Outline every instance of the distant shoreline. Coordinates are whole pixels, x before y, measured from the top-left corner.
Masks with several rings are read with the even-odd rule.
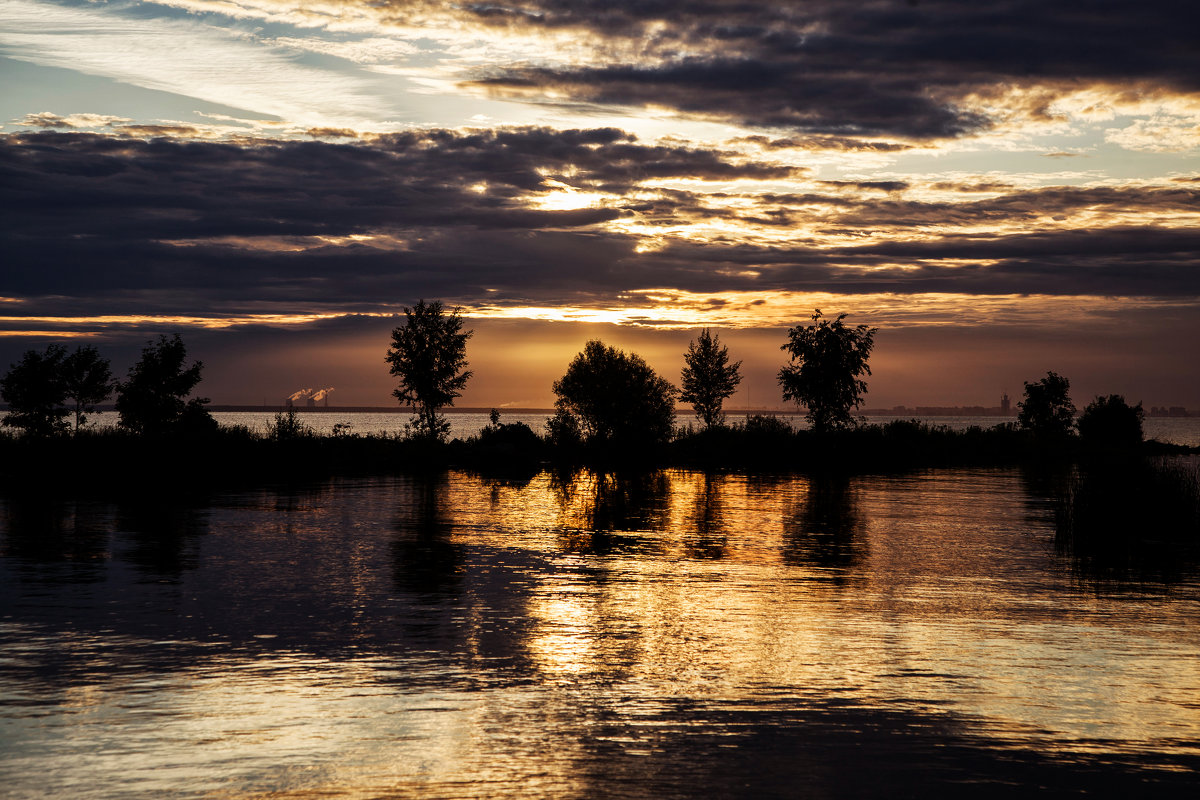
[[[314,412],[325,413],[413,413],[412,408],[392,406],[305,406],[210,404],[205,407],[212,412],[240,413],[259,412],[284,412],[290,409],[300,413]],[[919,407],[902,409],[867,409],[858,413],[867,416],[977,416],[1016,417],[1015,412],[1004,414],[998,409],[988,409],[980,407]],[[438,412],[446,414],[486,414],[495,408],[503,414],[539,414],[552,415],[556,411],[552,408],[496,407],[445,407]],[[756,415],[803,416],[806,412],[801,409],[762,408],[742,409],[728,409],[724,411],[728,415]],[[676,414],[691,415],[692,411],[680,408]]]
[[[307,406],[261,405],[209,404],[205,407],[211,412],[268,412],[275,413],[293,410],[299,413],[396,413],[411,414],[415,412],[411,407],[395,406]],[[449,407],[438,410],[442,414],[490,413],[493,407]],[[503,407],[499,409],[502,414],[554,414],[553,409]]]
[[[912,418],[935,417],[992,417],[1015,420],[1017,413],[1015,409],[1005,412],[998,407],[960,406],[947,407],[935,406],[870,408],[859,411],[859,415],[870,417],[891,417]],[[297,413],[414,413],[410,407],[386,406],[291,406]],[[446,414],[486,414],[495,408],[503,414],[531,415],[536,414],[553,415],[556,409],[530,407],[445,407],[438,412]],[[225,413],[286,412],[290,407],[282,405],[208,404],[208,411]],[[801,409],[757,408],[725,408],[726,416],[755,415],[802,417],[806,412]],[[1146,411],[1146,417],[1177,418],[1189,418],[1200,417],[1200,411],[1173,407],[1170,414]],[[678,409],[677,414],[686,416],[694,414],[689,409]],[[113,410],[110,406],[100,410]]]
[[[991,417],[1015,420],[1017,415],[1015,408],[1006,413],[998,407],[960,406],[945,407],[937,406],[902,407],[861,409],[857,415],[869,417],[910,418],[941,417]],[[277,413],[293,410],[299,413],[353,413],[414,414],[413,408],[400,406],[294,406],[262,404],[209,404],[205,405],[208,411],[223,413]],[[495,408],[503,415],[553,415],[556,409],[531,407],[490,407],[446,407],[439,411],[444,414],[488,414]],[[801,409],[759,408],[726,408],[726,416],[756,415],[798,417],[807,413]],[[1200,418],[1200,411],[1179,407],[1163,408],[1146,409],[1146,418]],[[115,406],[110,403],[95,407],[98,412],[115,412]],[[691,416],[694,412],[679,408],[677,415]],[[8,410],[6,405],[0,403],[0,413]]]

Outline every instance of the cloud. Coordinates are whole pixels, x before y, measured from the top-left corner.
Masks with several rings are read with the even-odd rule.
[[[910,184],[906,181],[821,181],[821,185],[839,188],[843,187],[864,190],[875,190],[887,192],[899,192],[909,188]]]
[[[986,118],[913,90],[910,78],[863,81],[839,74],[808,76],[801,67],[754,59],[693,58],[656,66],[605,66],[571,69],[535,67],[516,67],[466,83],[505,98],[537,99],[539,95],[565,96],[580,102],[641,107],[667,107],[704,118],[727,120],[754,127],[777,127],[838,136],[896,136],[918,139],[959,136],[986,127]]]
[[[294,48],[264,46],[234,32],[207,25],[197,20],[150,18],[128,15],[106,7],[69,7],[31,0],[8,0],[0,6],[0,53],[14,59],[101,76],[144,88],[166,91],[232,107],[278,116],[301,124],[316,125],[381,118],[380,99],[371,95],[364,80],[301,63],[289,54]]]
[[[1111,127],[1110,142],[1132,149],[1188,150],[1196,146],[1191,112],[1177,113],[1200,100],[1200,59],[1191,34],[1200,22],[1200,10],[1184,0],[1147,0],[1133,8],[1119,3],[941,0],[921,3],[881,0],[748,4],[740,0],[624,0],[528,0],[457,4],[417,0],[346,0],[312,3],[295,0],[179,0],[140,4],[137,16],[118,6],[67,7],[30,0],[9,0],[1,43],[16,58],[74,69],[276,115],[308,127],[363,127],[455,105],[469,119],[461,92],[551,106],[553,114],[614,113],[714,122],[791,132],[772,139],[796,148],[891,151],[958,138],[1078,131],[1076,127],[1133,115]],[[433,94],[395,108],[396,88],[422,85]],[[509,119],[530,119],[534,112],[495,104],[487,109]],[[300,62],[305,54],[329,56],[346,62],[321,68]],[[249,20],[263,21],[271,35],[248,29]],[[385,73],[398,76],[399,83],[386,84]]]
[[[350,40],[329,40],[310,37],[279,37],[264,41],[268,45],[327,55],[361,64],[384,64],[395,61],[403,61],[419,52],[417,47],[407,42],[386,38],[378,37]]]
[[[1016,0],[986,3],[940,1],[920,4],[881,1],[847,4],[830,0],[796,4],[747,4],[739,2],[569,3],[556,0],[534,0],[519,6],[496,2],[478,15],[480,23],[523,29],[573,29],[593,38],[597,55],[552,63],[530,63],[497,68],[470,83],[501,95],[675,109],[694,115],[821,134],[860,136],[895,136],[915,140],[962,136],[984,131],[1012,111],[1012,88],[1036,89],[1022,115],[1031,120],[1053,118],[1053,99],[1087,86],[1108,87],[1114,97],[1135,87],[1193,95],[1200,90],[1200,63],[1191,33],[1200,18],[1195,5],[1175,0],[1152,0],[1132,10],[1120,4],[1050,3]],[[1010,95],[1005,108],[988,109],[988,96]]]
[[[21,317],[170,316],[234,321],[260,315],[388,313],[423,296],[483,309],[650,308],[672,292],[700,298],[682,320],[695,325],[728,302],[729,293],[928,295],[1038,295],[1194,298],[1199,297],[1200,190],[1191,182],[1120,186],[1018,188],[969,176],[960,181],[822,181],[783,163],[749,158],[744,152],[670,142],[642,142],[618,129],[414,130],[349,141],[209,141],[154,135],[36,132],[0,136],[0,245],[7,256],[0,295],[21,301]],[[642,314],[671,323],[672,311]]]
[[[1187,116],[1179,115],[1157,114],[1150,118],[1137,120],[1126,127],[1106,131],[1105,140],[1129,150],[1165,153],[1170,152],[1184,153],[1200,149],[1200,112]]]
[[[638,143],[616,129],[553,131],[537,128],[471,132],[427,131],[382,136],[367,145],[263,140],[247,144],[162,139],[144,140],[92,134],[27,134],[4,137],[0,154],[5,250],[12,258],[4,286],[29,295],[70,295],[124,308],[188,305],[191,309],[232,302],[345,304],[377,307],[381,298],[484,292],[497,284],[516,297],[527,291],[584,292],[593,280],[606,292],[614,266],[634,251],[634,239],[595,228],[626,214],[619,197],[644,177],[731,178],[785,177],[793,170],[768,163],[736,163],[718,152]],[[613,193],[614,203],[593,208],[543,211],[534,204],[564,181]]]
[[[171,0],[156,5],[185,9],[205,19],[261,20],[304,33],[277,38],[290,48],[333,55],[366,65],[408,59],[411,43],[420,41],[423,77],[444,92],[455,86],[501,97],[593,111],[613,107],[792,131],[798,143],[833,146],[858,139],[901,145],[1025,128],[1065,128],[1076,122],[1108,119],[1141,96],[1195,98],[1200,90],[1200,62],[1192,33],[1200,24],[1200,9],[1186,0],[1147,0],[1134,7],[1119,3],[945,0],[915,3],[898,0],[807,0],[803,3],[746,3],[742,0],[498,0],[486,3],[451,4],[429,0],[344,0],[314,3],[294,0]],[[1135,147],[1153,141],[1133,129],[1126,138]],[[416,67],[406,63],[401,74],[418,79]]]
[[[63,116],[49,111],[27,114],[17,121],[17,125],[24,127],[33,127],[45,129],[72,128],[103,128],[131,122],[129,118],[116,116],[86,113]]]

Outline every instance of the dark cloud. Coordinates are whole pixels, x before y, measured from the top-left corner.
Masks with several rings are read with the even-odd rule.
[[[809,77],[797,66],[747,59],[691,58],[659,66],[609,66],[573,69],[521,67],[471,82],[475,85],[502,94],[553,91],[590,103],[636,106],[666,106],[703,117],[723,118],[753,126],[785,127],[825,134],[874,136],[891,135],[922,139],[960,135],[986,127],[986,117],[930,98],[912,78],[901,76],[864,81],[848,75],[831,74]]]
[[[515,201],[528,193],[551,190],[554,180],[565,180],[576,186],[622,192],[646,178],[786,178],[793,169],[765,163],[736,164],[716,151],[639,144],[625,134],[613,130],[561,131],[527,129],[463,134],[441,131],[387,135],[369,145],[268,141],[244,145],[159,139],[144,141],[93,135],[20,135],[7,137],[0,159],[11,229],[34,235],[67,229],[75,236],[136,236],[152,232],[157,240],[217,236],[342,236],[385,227],[456,224],[518,228],[577,227],[613,217],[611,209],[538,213]]]
[[[1013,184],[995,181],[981,181],[968,183],[943,181],[930,184],[931,188],[943,191],[953,191],[965,193],[987,193],[1011,191],[1017,188]]]
[[[851,188],[863,190],[874,190],[888,192],[900,192],[908,189],[910,184],[905,181],[820,181],[822,185],[830,186],[838,188]]]
[[[1195,46],[1195,31],[1200,28],[1200,6],[1183,0],[1150,0],[1134,6],[1121,2],[1014,0],[935,0],[919,4],[888,0],[751,3],[737,1],[631,0],[627,2],[576,2],[572,0],[523,0],[465,7],[483,25],[573,30],[608,47],[612,55],[605,63],[564,66],[519,65],[477,78],[474,84],[500,93],[515,92],[535,96],[553,91],[581,102],[672,107],[695,115],[835,136],[896,136],[914,139],[960,136],[989,126],[990,120],[970,107],[969,95],[994,93],[1015,86],[1046,86],[1052,91],[1029,108],[1030,115],[1045,117],[1054,89],[1106,83],[1134,91],[1157,90],[1188,93],[1200,92],[1200,53]]]
[[[428,296],[472,304],[611,304],[630,291],[652,287],[698,292],[746,290],[1020,293],[1200,296],[1200,233],[1147,223],[1157,214],[1194,213],[1200,194],[1191,182],[1164,187],[1015,189],[989,183],[996,197],[929,203],[911,198],[913,187],[899,181],[826,182],[830,192],[784,193],[640,189],[640,181],[679,178],[788,179],[793,169],[716,150],[644,144],[615,129],[562,131],[527,128],[481,132],[415,131],[348,143],[283,141],[213,142],[74,133],[26,133],[0,138],[0,244],[5,260],[0,295],[23,302],[4,306],[10,316],[128,314],[232,315],[315,311],[378,312]],[[556,210],[532,202],[558,183],[612,193],[612,201],[590,207]],[[730,230],[697,242],[669,235],[651,246],[621,222],[652,230],[721,222]],[[736,230],[746,224],[787,234],[775,245],[752,244]],[[939,187],[984,192],[975,180]],[[1071,227],[1075,217],[1089,220],[1086,230]]]
[[[758,135],[737,137],[734,142],[744,142],[756,145],[767,150],[799,149],[804,150],[826,150],[848,152],[897,152],[914,149],[913,145],[899,142],[865,140],[857,137],[843,137],[827,135],[779,138],[774,138]]]
[[[201,133],[200,129],[192,126],[182,125],[135,124],[126,124],[113,127],[123,135],[139,138],[160,137],[188,137],[195,136]]]
[[[964,202],[943,202],[939,203],[885,199],[867,204],[856,204],[845,213],[833,218],[840,225],[857,228],[905,228],[930,225],[958,224],[962,225],[1004,221],[1016,223],[1055,218],[1065,219],[1077,212],[1107,212],[1115,214],[1143,211],[1147,213],[1193,212],[1200,202],[1200,191],[1182,188],[1124,187],[1050,187],[1036,190],[1012,190],[993,198]],[[960,185],[941,183],[936,188],[953,188],[963,193],[1004,191],[1002,184],[967,183]]]
[[[618,130],[560,131],[521,129],[462,133],[434,131],[387,135],[368,144],[266,141],[246,144],[127,138],[89,134],[27,134],[6,136],[0,149],[0,206],[6,265],[1,293],[8,296],[75,296],[138,309],[246,302],[373,304],[435,294],[486,295],[488,288],[504,287],[508,298],[525,296],[525,285],[544,291],[585,291],[593,281],[608,292],[637,242],[629,237],[598,232],[595,227],[630,212],[614,206],[551,211],[529,204],[530,196],[552,189],[554,181],[623,194],[644,178],[783,178],[794,170],[767,163],[736,163],[717,151],[642,144]],[[378,246],[348,244],[344,237],[377,235],[389,238]],[[246,240],[272,239],[248,250]],[[324,247],[316,237],[339,240]]]
[[[315,138],[337,138],[356,139],[360,138],[360,133],[351,129],[343,128],[317,127],[306,129],[306,134]]]
[[[1167,230],[1143,227],[1124,227],[1098,230],[1070,230],[990,236],[959,234],[918,241],[891,240],[869,245],[815,249],[791,249],[742,246],[725,247],[681,245],[661,254],[661,258],[691,264],[696,276],[755,270],[758,276],[746,284],[758,290],[827,291],[850,294],[888,292],[905,294],[929,292],[986,295],[1038,294],[1057,295],[1196,297],[1200,292],[1200,272],[1196,266],[1200,248],[1200,233],[1190,230]]]

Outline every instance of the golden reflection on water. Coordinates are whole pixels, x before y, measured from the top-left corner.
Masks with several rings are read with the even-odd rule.
[[[1166,590],[1104,594],[1076,582],[1054,550],[1050,509],[1016,472],[955,472],[883,478],[722,475],[677,471],[632,476],[582,472],[498,480],[459,472],[423,478],[336,482],[304,492],[243,494],[203,510],[65,514],[56,530],[87,531],[88,549],[55,545],[52,563],[34,554],[13,523],[26,518],[8,506],[3,555],[17,600],[0,626],[0,721],[22,738],[0,762],[0,772],[27,774],[48,763],[60,793],[97,781],[110,795],[172,793],[184,785],[210,797],[376,796],[386,794],[573,796],[612,789],[599,765],[616,756],[684,770],[665,755],[702,735],[740,740],[765,733],[828,724],[858,742],[875,722],[843,718],[842,705],[877,715],[902,714],[914,731],[949,730],[989,748],[1068,754],[1148,753],[1164,762],[1200,753],[1197,583]],[[55,597],[56,564],[78,558],[95,565],[98,552],[108,572],[68,601],[70,624],[22,622],[19,614]],[[723,745],[707,741],[687,758],[711,759]],[[68,663],[67,673],[31,667],[42,663]],[[103,610],[92,624],[81,613],[90,604]]]
[[[541,574],[524,602],[529,621],[522,644],[546,681],[595,680],[629,682],[673,695],[721,697],[785,686],[801,694],[850,693],[866,702],[955,708],[962,713],[1044,731],[1059,745],[1090,749],[1092,738],[1148,742],[1165,732],[1200,735],[1199,715],[1181,699],[1198,688],[1200,670],[1141,652],[1140,644],[1155,648],[1138,614],[1079,594],[1047,596],[1041,590],[1061,580],[1042,532],[1028,530],[1021,483],[1012,475],[898,478],[885,481],[756,477],[677,472],[628,477],[582,472],[566,476],[542,473],[523,486],[455,486],[447,525],[463,543],[535,549],[555,557],[566,574]],[[490,497],[486,506],[465,501],[474,495]]]

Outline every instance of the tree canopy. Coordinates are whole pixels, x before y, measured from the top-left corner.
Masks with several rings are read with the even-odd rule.
[[[577,430],[590,444],[619,445],[632,448],[665,442],[670,436],[674,421],[674,402],[677,391],[671,383],[658,375],[640,356],[607,346],[598,340],[590,340],[569,365],[564,376],[553,384],[557,414],[551,430]]]
[[[1092,445],[1111,448],[1126,448],[1135,447],[1143,441],[1144,436],[1143,431],[1144,411],[1140,402],[1135,406],[1130,406],[1122,395],[1113,394],[1105,396],[1098,396],[1086,406],[1078,420],[1077,426],[1080,434],[1084,441]]]
[[[160,336],[157,342],[149,342],[142,352],[140,360],[130,368],[127,379],[118,384],[116,405],[120,426],[138,434],[155,435],[212,429],[216,424],[204,406],[209,402],[207,398],[193,398],[185,400],[200,381],[203,364],[198,361],[185,368],[186,348],[179,335]]]
[[[421,435],[436,439],[443,439],[450,425],[436,412],[446,406],[452,406],[473,373],[467,370],[466,343],[474,331],[462,332],[463,321],[456,308],[446,313],[440,300],[427,303],[422,299],[413,308],[404,308],[405,323],[392,331],[392,343],[386,356],[391,374],[398,377],[400,386],[392,393],[402,403],[406,403],[414,407],[417,428]]]
[[[1024,399],[1018,406],[1018,423],[1021,428],[1042,437],[1064,437],[1069,435],[1073,426],[1076,409],[1069,396],[1070,385],[1068,379],[1050,370],[1045,377],[1034,383],[1024,382]]]
[[[94,412],[96,405],[106,400],[113,391],[112,375],[109,361],[101,356],[98,350],[91,346],[81,346],[63,360],[62,371],[65,399],[72,402],[75,421],[75,429],[77,433],[86,421],[86,415]]]
[[[68,355],[63,345],[49,345],[44,352],[35,350],[26,351],[20,361],[11,365],[9,372],[0,381],[0,396],[10,407],[3,420],[4,425],[21,429],[29,436],[48,436],[67,430],[65,418],[70,411],[66,406],[66,389],[63,377],[63,364]]]
[[[778,381],[783,390],[783,400],[797,402],[807,407],[807,419],[814,429],[820,431],[852,427],[856,422],[850,411],[861,406],[867,386],[861,376],[872,374],[868,362],[877,329],[862,325],[851,328],[844,324],[845,313],[833,320],[823,319],[819,309],[812,314],[813,325],[792,327],[788,332],[788,340],[780,349],[789,353],[792,363],[784,366],[778,374]]]
[[[697,339],[690,342],[681,376],[682,390],[680,400],[691,404],[707,427],[721,424],[725,419],[722,410],[723,400],[733,395],[742,379],[740,373],[741,361],[730,364],[728,349],[720,343],[719,336],[712,336],[706,327]]]

